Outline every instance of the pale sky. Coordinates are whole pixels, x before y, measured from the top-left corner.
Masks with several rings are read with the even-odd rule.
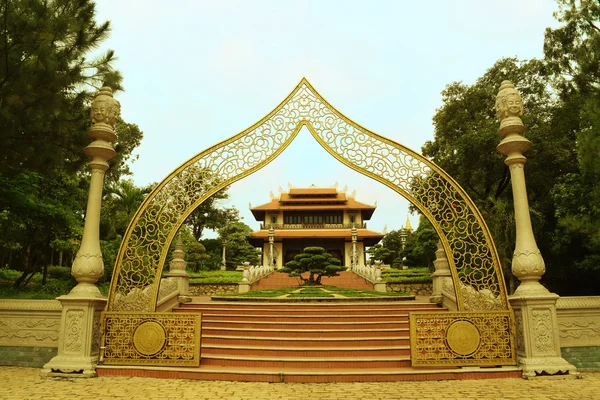
[[[125,92],[117,94],[125,121],[138,124],[145,135],[141,145],[135,152],[140,158],[131,166],[137,186],[159,182],[181,164],[201,151],[246,129],[276,107],[304,77],[339,111],[363,126],[419,152],[424,142],[433,139],[432,117],[441,103],[441,92],[447,84],[458,80],[470,85],[501,57],[542,58],[544,29],[548,26],[558,26],[552,15],[558,8],[553,0],[493,0],[365,1],[341,0],[287,1],[121,0],[102,0],[97,3],[97,21],[111,20],[112,33],[99,50],[114,49],[118,58],[115,67],[123,73]],[[261,170],[231,186],[228,206],[237,206],[247,225],[259,229],[247,207],[268,203],[270,190],[277,194],[280,187],[330,186],[337,182],[340,189],[347,185],[349,193],[356,189],[357,201],[379,205],[368,227],[380,232],[386,224],[389,231],[402,228],[408,213],[408,202],[392,190],[345,167],[323,150],[307,131],[303,131],[281,156]],[[414,229],[418,223],[418,215],[409,217]]]

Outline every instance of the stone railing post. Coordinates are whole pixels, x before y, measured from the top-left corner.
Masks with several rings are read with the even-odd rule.
[[[387,290],[387,284],[383,281],[382,276],[382,260],[375,260],[374,275],[374,290],[377,291],[382,292],[386,292]]]
[[[251,287],[250,278],[251,280],[250,273],[250,263],[248,262],[244,262],[243,265],[243,276],[242,281],[238,283],[238,289],[239,293],[245,293],[250,291],[250,285]]]
[[[104,274],[104,266],[100,247],[99,232],[101,203],[105,171],[110,167],[106,161],[117,155],[111,143],[116,140],[114,128],[120,113],[120,103],[113,98],[111,87],[103,87],[91,104],[91,120],[93,124],[87,134],[93,142],[84,149],[85,154],[92,159],[87,163],[91,173],[91,178],[83,233],[80,247],[72,266],[72,275],[78,283],[69,294],[56,298],[62,303],[62,313],[57,356],[50,360],[42,369],[42,376],[51,376],[62,375],[77,377],[94,377],[99,355],[100,327],[100,313],[104,308],[107,300],[100,292],[95,283]]]
[[[432,280],[432,294],[430,297],[430,303],[444,304],[444,299],[443,292],[445,283],[451,286],[453,292],[453,286],[452,277],[447,258],[441,241],[438,241],[437,245],[437,249],[435,253],[436,257],[434,264],[435,272],[431,274]]]
[[[189,296],[189,282],[190,276],[186,270],[187,263],[184,258],[185,257],[184,246],[182,239],[181,232],[178,235],[174,253],[173,254],[173,258],[169,266],[169,271],[165,276],[176,280],[180,296]],[[184,298],[185,302],[191,301],[191,298]]]
[[[524,377],[533,377],[540,374],[577,373],[576,368],[561,357],[558,325],[555,305],[559,296],[549,291],[538,282],[545,272],[545,264],[534,237],[531,223],[524,172],[526,157],[522,154],[531,147],[531,142],[521,134],[526,130],[521,118],[524,110],[521,96],[510,81],[503,81],[496,99],[496,111],[500,121],[499,135],[503,138],[497,148],[499,152],[507,156],[505,163],[510,169],[515,214],[516,242],[512,264],[512,272],[520,281],[520,285],[509,299],[515,313],[517,358]]]

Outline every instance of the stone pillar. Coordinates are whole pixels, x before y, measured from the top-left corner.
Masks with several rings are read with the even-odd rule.
[[[72,274],[78,283],[69,294],[57,298],[62,304],[61,324],[57,355],[44,366],[41,372],[42,376],[63,375],[77,377],[96,377],[95,369],[98,364],[100,332],[100,312],[104,309],[107,299],[102,296],[95,283],[104,273],[104,268],[99,239],[99,228],[102,194],[105,171],[109,168],[107,161],[116,155],[111,143],[116,140],[114,127],[120,112],[120,105],[112,96],[112,89],[104,86],[92,102],[91,109],[91,119],[93,124],[87,133],[93,142],[84,149],[85,154],[92,160],[87,164],[91,171],[91,178],[83,234],[80,248],[72,265]]]
[[[169,271],[165,276],[171,278],[176,279],[178,284],[178,288],[180,295],[185,296],[189,295],[189,281],[190,275],[186,271],[187,262],[184,259],[185,255],[184,250],[184,246],[182,240],[181,231],[178,235],[177,243],[176,243],[172,261],[170,263],[169,267]]]
[[[268,231],[269,247],[269,266],[271,266],[275,269],[274,260],[274,237],[275,233],[273,227],[271,226]]]
[[[227,238],[225,237],[223,237],[222,242],[222,261],[220,269],[221,270],[225,271],[226,269],[226,254]]]
[[[522,154],[531,147],[531,142],[521,135],[526,130],[521,119],[524,110],[521,97],[510,81],[503,81],[496,99],[496,111],[500,122],[499,135],[503,138],[497,148],[499,152],[507,156],[505,163],[510,169],[515,215],[516,243],[512,264],[512,272],[521,282],[513,295],[508,298],[515,312],[517,359],[525,377],[532,377],[542,374],[550,374],[565,373],[576,374],[576,368],[561,357],[558,328],[555,304],[559,296],[549,291],[538,282],[545,272],[545,264],[534,237],[531,224],[524,172],[526,157]]]
[[[357,251],[357,241],[358,231],[355,225],[356,224],[352,224],[351,232],[352,246],[351,267],[351,269],[353,269],[357,266],[358,262]]]
[[[437,245],[437,249],[435,253],[436,257],[434,264],[435,272],[431,274],[432,280],[432,294],[430,297],[430,303],[443,304],[444,302],[443,290],[444,284],[448,284],[453,285],[452,276],[447,258],[441,241],[438,241]]]

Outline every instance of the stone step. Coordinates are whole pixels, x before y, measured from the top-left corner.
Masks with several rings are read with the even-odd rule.
[[[362,315],[366,313],[372,316],[401,315],[403,316],[412,311],[440,311],[439,307],[432,306],[428,307],[411,307],[383,308],[370,308],[366,310],[362,308],[332,309],[319,309],[315,308],[309,309],[302,309],[290,308],[285,311],[287,316],[320,316],[324,318],[338,316],[342,310],[345,316]],[[242,308],[206,307],[197,306],[193,307],[184,307],[174,308],[174,312],[185,312],[189,313],[198,312],[204,315],[238,315],[253,316],[257,315],[266,316],[278,316],[282,315],[282,309],[262,307],[254,309]],[[294,305],[289,306],[294,308]]]
[[[314,357],[264,356],[246,356],[234,355],[230,356],[222,355],[206,355],[201,357],[201,365],[206,366],[215,366],[265,368],[298,368],[302,369],[323,368],[345,369],[364,368],[405,368],[410,367],[410,357],[332,357],[318,358]]]
[[[399,336],[377,337],[363,336],[359,338],[353,337],[305,337],[299,341],[297,337],[281,336],[269,336],[259,337],[235,335],[222,335],[204,334],[202,337],[202,345],[237,345],[266,346],[285,347],[292,348],[304,346],[317,347],[344,347],[353,346],[356,348],[366,346],[407,346],[411,344],[408,336]]]
[[[203,320],[220,321],[230,321],[234,320],[240,322],[273,322],[314,323],[318,322],[325,323],[356,322],[408,322],[409,318],[408,312],[404,312],[390,315],[391,314],[359,315],[361,314],[339,315],[295,315],[269,314],[226,314],[207,312],[203,314]]]
[[[238,320],[221,320],[208,318],[202,318],[202,325],[203,329],[210,328],[257,328],[280,329],[334,329],[351,331],[363,329],[378,329],[401,328],[408,328],[409,324],[408,319],[391,321],[377,321],[335,322],[325,321],[303,322],[299,321],[295,322],[286,321],[282,322],[274,321],[256,320],[252,321]]]
[[[328,359],[342,357],[346,358],[351,357],[410,357],[410,346],[372,346],[350,347],[288,347],[266,346],[254,346],[246,344],[237,345],[225,344],[216,345],[203,343],[201,350],[201,357],[205,357],[209,355],[216,356],[257,357],[288,357],[295,358],[302,357],[326,358]]]
[[[183,304],[175,310],[187,312],[191,309],[231,309],[248,310],[253,311],[262,309],[277,310],[284,310],[288,313],[304,310],[319,311],[331,311],[338,312],[341,310],[363,310],[363,312],[368,313],[372,310],[376,310],[383,309],[387,310],[398,309],[405,309],[410,310],[417,309],[421,310],[425,308],[429,309],[440,310],[440,307],[430,303],[422,303],[411,301],[383,301],[361,302],[318,303],[299,302],[295,303],[252,301],[238,301],[234,302],[226,301],[213,301],[210,303],[191,303]]]
[[[360,329],[353,329],[350,334],[349,329],[300,329],[278,328],[265,328],[267,327],[255,328],[225,327],[202,326],[202,335],[248,336],[253,337],[272,337],[307,338],[336,338],[351,337],[358,338],[362,336],[377,337],[394,337],[408,335],[409,331],[408,327],[406,328],[382,328]]]

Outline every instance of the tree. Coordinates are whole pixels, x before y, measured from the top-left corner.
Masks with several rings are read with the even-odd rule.
[[[239,212],[234,208],[221,208],[222,201],[229,198],[228,187],[219,191],[205,201],[191,213],[185,223],[191,228],[196,240],[201,240],[204,229],[208,229],[215,230],[223,226],[229,221],[235,220],[239,219]]]
[[[0,149],[0,201],[3,212],[0,221],[0,240],[2,259],[19,260],[15,267],[22,270],[23,274],[16,284],[26,282],[26,277],[46,267],[53,259],[55,251],[67,251],[78,241],[82,226],[89,175],[85,168],[86,158],[82,150],[89,142],[85,134],[89,121],[89,104],[93,93],[103,85],[109,85],[115,90],[121,90],[121,74],[111,68],[115,52],[109,51],[94,60],[86,56],[107,37],[110,31],[110,23],[97,24],[94,18],[94,3],[90,1],[1,0],[0,21],[2,36],[0,43]],[[112,160],[108,177],[116,182],[120,175],[128,172],[125,162],[130,159],[132,149],[139,144],[142,134],[136,126],[120,120],[116,129],[119,138],[116,144],[119,155]]]
[[[123,238],[127,229],[137,210],[155,185],[153,184],[143,187],[138,187],[129,179],[123,179],[117,182],[108,182],[103,199],[100,226],[101,247],[105,268],[105,272],[100,282],[110,282],[115,260]]]
[[[574,139],[570,145],[577,153],[576,168],[558,176],[552,192],[557,222],[552,243],[553,259],[557,261],[556,271],[551,270],[551,277],[556,285],[561,287],[563,294],[597,294],[598,290],[595,284],[600,277],[600,192],[600,54],[600,3],[590,0],[573,1],[559,0],[559,12],[554,15],[563,25],[555,29],[547,28],[545,33],[544,52],[548,73],[559,93],[564,111],[568,116],[568,123],[563,126],[566,134]]]
[[[244,262],[250,262],[251,265],[256,265],[260,264],[261,252],[251,245],[248,241],[248,237],[253,231],[248,225],[238,220],[237,221],[230,222],[220,231],[220,235],[221,240],[226,242],[226,269],[233,270]]]
[[[326,276],[330,277],[339,275],[338,273],[344,270],[344,268],[339,260],[327,253],[325,249],[321,247],[306,247],[301,254],[296,255],[293,260],[287,262],[281,272],[287,272],[290,277],[299,277],[304,285],[320,285],[322,276]],[[307,279],[301,275],[308,273]]]
[[[446,170],[465,188],[482,212],[496,243],[506,276],[510,276],[511,262],[514,245],[513,209],[508,171],[495,147],[499,140],[496,136],[498,123],[493,113],[493,101],[501,80],[512,80],[523,96],[526,111],[523,120],[527,128],[525,135],[534,145],[527,153],[528,161],[526,169],[528,195],[535,236],[546,263],[546,273],[543,282],[559,294],[597,294],[598,290],[594,282],[600,279],[600,221],[600,165],[600,57],[600,3],[592,0],[558,0],[560,10],[554,15],[562,24],[557,28],[546,28],[543,60],[518,61],[514,59],[501,59],[471,86],[453,82],[443,93],[444,104],[434,115],[435,140],[423,146],[423,152]]]
[[[143,187],[136,186],[131,179],[123,179],[115,183],[109,183],[106,187],[102,206],[101,235],[104,239],[108,240],[118,235],[123,236],[129,224],[136,212],[155,185],[153,184]]]
[[[442,94],[444,103],[434,116],[435,140],[423,145],[423,153],[447,171],[464,188],[480,210],[490,227],[497,246],[501,251],[501,259],[506,276],[510,276],[514,238],[508,232],[514,229],[509,216],[498,216],[499,204],[510,205],[502,210],[509,210],[512,206],[512,198],[509,169],[504,163],[504,157],[495,149],[500,139],[497,134],[498,122],[494,111],[495,97],[500,83],[507,79],[513,81],[523,96],[526,111],[523,120],[528,129],[524,135],[535,144],[527,153],[528,161],[526,169],[528,192],[538,246],[543,254],[552,254],[554,235],[556,225],[555,208],[551,194],[556,178],[577,170],[577,156],[574,145],[576,135],[567,129],[572,123],[573,116],[548,84],[547,67],[540,60],[520,61],[513,59],[500,59],[472,85],[457,83],[449,84]],[[546,257],[549,274],[544,278],[552,277],[553,272],[561,268],[553,257]]]
[[[365,253],[369,254],[369,261],[371,262],[375,260],[378,260],[383,261],[391,257],[392,253],[389,249],[385,247],[380,244],[376,244],[365,251],[367,252]]]
[[[218,238],[206,238],[199,241],[204,247],[206,252],[206,258],[202,264],[202,270],[217,270],[220,268],[222,260],[222,241]]]
[[[395,266],[401,262],[400,254],[402,250],[402,241],[401,237],[402,229],[397,230],[393,230],[386,234],[382,240],[382,245],[390,251],[390,255],[383,259],[383,263]]]
[[[404,250],[400,252],[401,257],[406,257],[406,266],[412,266],[427,267],[431,270],[433,270],[433,262],[435,259],[435,252],[437,248],[437,244],[439,238],[435,230],[427,218],[421,215],[419,221],[419,225],[415,232],[409,233]]]

